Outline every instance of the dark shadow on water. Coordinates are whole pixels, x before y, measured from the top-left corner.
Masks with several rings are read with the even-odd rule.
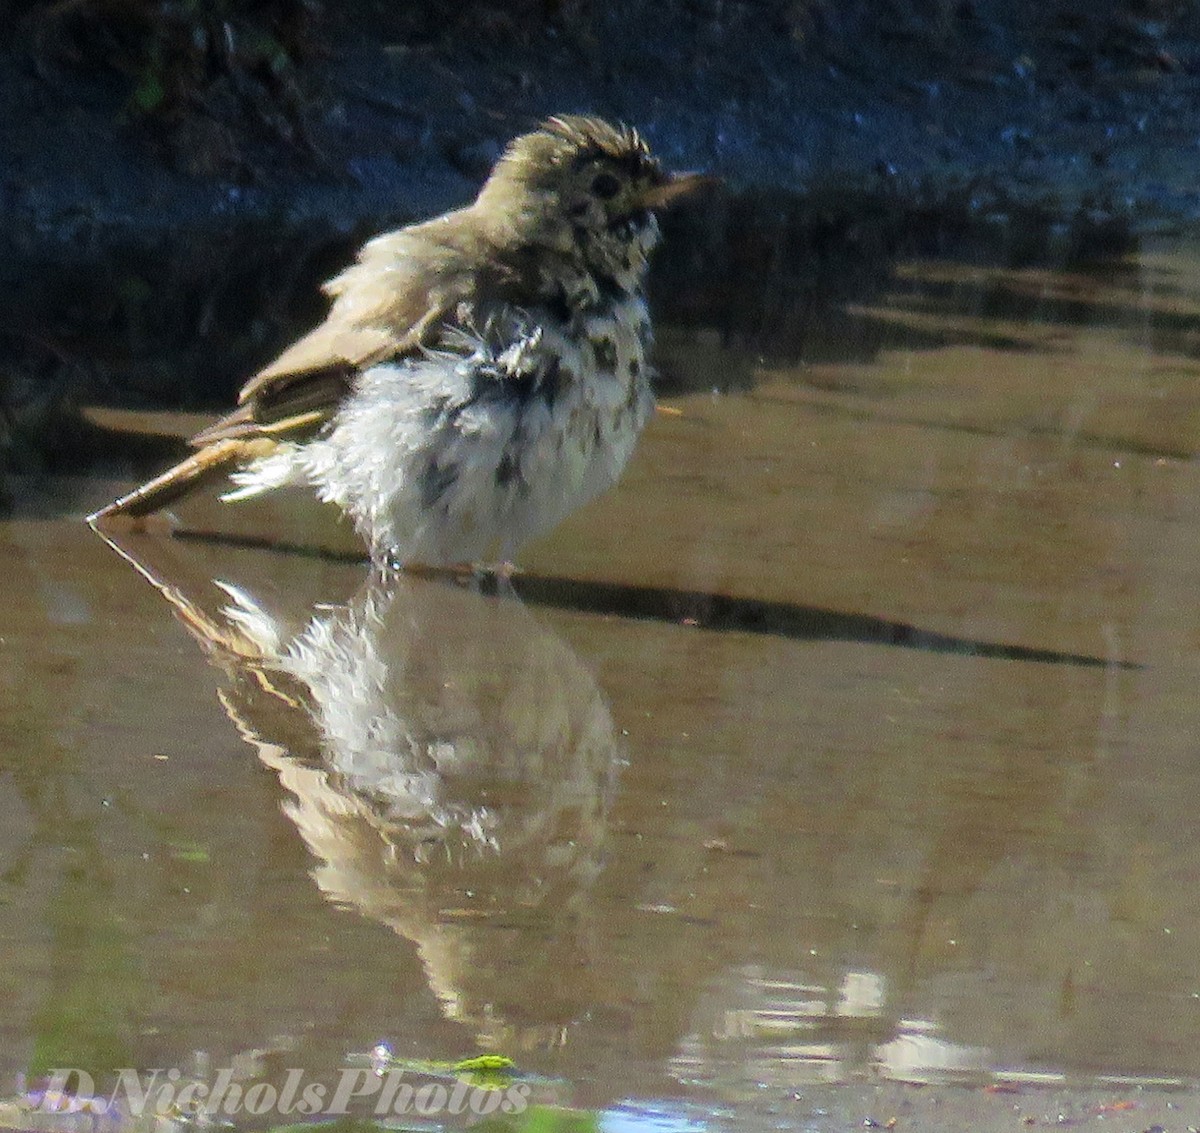
[[[516,591],[528,604],[647,620],[675,622],[716,632],[739,632],[806,640],[820,640],[896,646],[915,650],[997,659],[1089,667],[1139,669],[1144,666],[1127,661],[977,640],[932,632],[910,624],[879,617],[794,604],[695,591],[540,576],[521,575],[512,581]]]
[[[488,592],[501,592],[510,587],[526,604],[564,610],[678,624],[682,627],[719,632],[736,632],[811,641],[838,641],[870,645],[886,645],[934,653],[1091,668],[1139,670],[1145,666],[1127,660],[985,641],[933,632],[908,623],[865,614],[824,609],[800,604],[673,588],[526,574],[507,580],[490,570],[478,571],[472,581]],[[208,532],[179,531],[175,538],[258,548],[338,562],[367,562],[365,557],[311,547]],[[450,576],[455,572],[435,570],[428,574]]]

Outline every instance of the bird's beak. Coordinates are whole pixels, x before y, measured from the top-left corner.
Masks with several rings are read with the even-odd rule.
[[[714,176],[697,172],[671,173],[663,183],[649,187],[640,194],[639,205],[647,209],[656,209],[668,206],[680,198],[705,187],[717,184],[720,179]]]

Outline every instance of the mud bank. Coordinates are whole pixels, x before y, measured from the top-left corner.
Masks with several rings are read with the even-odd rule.
[[[926,255],[1063,263],[1126,250],[1145,230],[1188,224],[1200,211],[1200,140],[1190,111],[1200,90],[1200,19],[1163,7],[1094,14],[1081,6],[1009,0],[828,10],[819,4],[627,3],[560,5],[514,15],[478,4],[422,21],[363,2],[323,13],[292,85],[304,94],[292,126],[223,110],[215,95],[166,121],[137,113],[134,77],[55,53],[31,33],[12,36],[0,54],[0,424],[0,458],[10,469],[71,468],[97,451],[75,412],[80,403],[182,408],[222,406],[243,378],[323,310],[316,288],[369,233],[468,201],[507,139],[549,112],[588,111],[637,123],[670,166],[709,168],[725,178],[726,189],[671,220],[654,282],[660,315],[791,354],[820,340],[822,311],[881,287],[898,258]]]

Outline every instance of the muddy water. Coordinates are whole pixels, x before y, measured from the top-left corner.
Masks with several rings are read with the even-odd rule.
[[[762,360],[714,335],[663,335],[670,364],[731,393],[670,398],[620,487],[525,554],[515,592],[425,578],[373,579],[361,562],[161,533],[124,535],[122,559],[77,520],[121,485],[66,479],[30,496],[0,531],[7,599],[0,613],[0,1075],[69,1064],[103,1075],[119,1067],[327,1074],[382,1042],[400,1059],[451,1060],[492,1050],[512,1057],[544,1096],[652,1127],[678,1101],[727,1120],[768,1110],[784,1126],[812,1120],[811,1084],[859,1079],[993,1083],[1039,1072],[1077,1082],[1200,1078],[1200,660],[1200,476],[1191,455],[1200,443],[1200,257],[1172,247],[1074,274],[929,263],[904,265],[879,300],[845,309],[841,356]],[[287,510],[235,522],[309,547],[327,537]],[[183,522],[192,533],[235,523],[204,501]]]

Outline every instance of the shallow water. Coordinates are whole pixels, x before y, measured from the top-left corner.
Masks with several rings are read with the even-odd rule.
[[[125,535],[121,559],[77,519],[121,486],[79,478],[34,494],[0,530],[8,599],[0,614],[0,1076],[74,1065],[103,1077],[118,1067],[244,1068],[249,1077],[331,1072],[382,1042],[400,1059],[453,1060],[491,1050],[512,1057],[549,1100],[609,1112],[609,1126],[692,1127],[770,1112],[773,1123],[804,1125],[810,1083],[867,1079],[987,1083],[1039,1072],[1077,1082],[1200,1078],[1200,703],[1199,699],[1200,475],[1197,471],[1200,258],[1174,246],[1085,271],[1008,270],[952,263],[905,264],[880,299],[839,312],[844,348],[764,361],[713,334],[663,334],[669,368],[731,393],[670,397],[620,487],[525,554],[515,591],[429,579],[372,580],[362,563],[204,538]],[[306,522],[287,511],[238,519],[239,530],[314,542]],[[235,523],[203,502],[185,522],[191,532]]]

